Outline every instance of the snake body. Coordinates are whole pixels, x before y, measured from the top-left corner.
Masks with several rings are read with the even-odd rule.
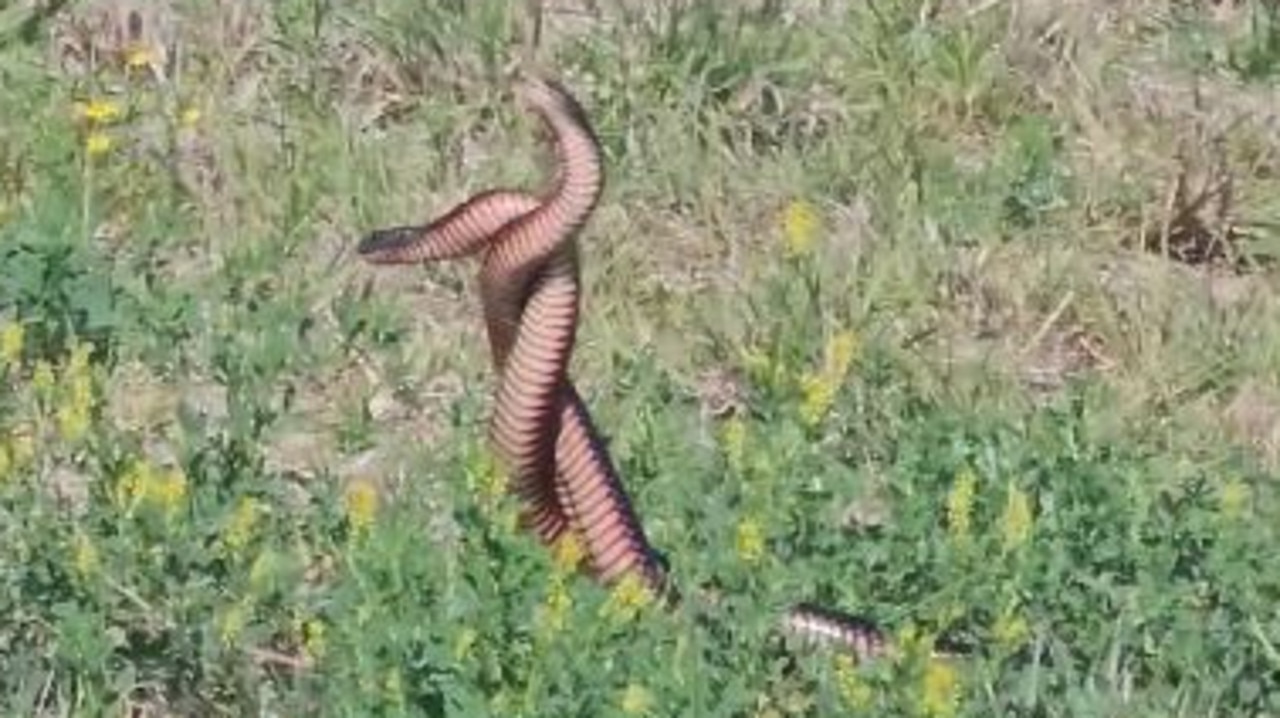
[[[562,85],[546,78],[528,77],[519,85],[519,97],[549,133],[556,160],[555,179],[540,197],[515,190],[490,190],[476,195],[426,225],[407,225],[372,231],[361,240],[357,253],[373,264],[420,263],[480,255],[479,286],[493,365],[499,383],[489,430],[490,439],[511,478],[513,490],[523,501],[522,523],[546,543],[554,543],[572,531],[582,540],[591,573],[606,584],[630,575],[673,603],[679,599],[662,560],[651,546],[606,447],[568,373],[579,315],[579,258],[576,236],[599,201],[604,179],[599,144],[584,109]],[[883,654],[888,643],[883,633],[872,622],[813,604],[797,604],[786,613],[781,625],[787,633],[820,643],[834,644],[863,659]]]

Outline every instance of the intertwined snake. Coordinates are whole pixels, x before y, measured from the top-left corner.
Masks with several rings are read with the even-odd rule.
[[[399,264],[429,262],[481,254],[479,285],[494,368],[499,382],[489,436],[523,503],[522,523],[549,544],[574,531],[584,546],[592,574],[608,584],[632,574],[653,591],[677,602],[664,563],[651,547],[609,455],[567,371],[576,336],[580,298],[577,234],[598,202],[604,184],[600,146],[583,108],[558,82],[527,76],[517,88],[524,105],[543,121],[556,155],[556,181],[538,198],[515,190],[491,190],[478,194],[429,224],[378,229],[363,237],[357,251],[372,264]],[[788,611],[782,624],[789,633],[842,648],[861,658],[880,656],[887,647],[886,636],[871,622],[823,607],[800,603]]]

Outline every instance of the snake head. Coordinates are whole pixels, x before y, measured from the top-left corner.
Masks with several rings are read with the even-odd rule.
[[[376,264],[392,264],[416,261],[413,250],[424,231],[424,227],[407,225],[375,230],[364,236],[357,246],[357,253],[368,262]]]

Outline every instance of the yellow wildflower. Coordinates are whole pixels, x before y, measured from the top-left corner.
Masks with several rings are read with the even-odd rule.
[[[631,682],[622,693],[620,700],[620,706],[623,713],[627,715],[644,715],[650,713],[654,701],[652,693],[642,686]]]
[[[811,203],[801,200],[796,200],[789,203],[784,211],[782,221],[786,252],[787,256],[796,257],[810,254],[820,227],[820,221],[816,209]]]
[[[619,624],[630,622],[638,616],[639,612],[653,602],[654,597],[636,573],[629,573],[618,582],[611,592],[609,598],[601,608],[600,614],[602,618],[607,618]]]
[[[35,457],[35,448],[34,429],[29,425],[19,425],[12,433],[8,445],[10,455],[14,467],[20,469],[30,465]]]
[[[78,107],[79,114],[84,119],[93,124],[108,124],[118,119],[122,113],[120,106],[111,100],[98,99],[82,103]]]
[[[514,535],[519,531],[520,525],[520,513],[514,506],[508,505],[497,516],[495,522],[501,531],[508,535]]]
[[[91,157],[98,157],[107,154],[112,148],[113,142],[110,136],[101,132],[92,132],[85,138],[85,152]]]
[[[1024,544],[1030,536],[1033,521],[1029,498],[1026,493],[1015,485],[1010,484],[1005,508],[1001,521],[1003,546],[1007,550]]]
[[[161,476],[153,476],[147,490],[148,498],[156,504],[168,515],[173,515],[184,505],[187,494],[187,480],[184,474],[179,470],[175,469],[167,472]]]
[[[67,371],[72,376],[78,376],[86,373],[89,369],[92,356],[93,346],[90,342],[75,341],[69,348],[68,356],[69,355]]]
[[[365,532],[373,523],[379,506],[379,496],[377,488],[371,481],[361,478],[352,481],[347,487],[344,498],[344,504],[347,520],[357,533]]]
[[[66,443],[76,443],[87,433],[90,422],[88,409],[77,403],[68,403],[58,408],[56,417],[60,436]]]
[[[56,411],[59,432],[62,438],[69,443],[73,443],[79,440],[87,432],[90,422],[91,396],[87,390],[82,390],[80,381],[75,381],[68,394]]]
[[[781,362],[774,360],[768,353],[757,348],[743,349],[742,356],[743,365],[751,381],[774,390],[781,388],[786,384],[788,375],[787,367]]]
[[[971,528],[973,506],[977,491],[977,477],[971,469],[965,467],[957,474],[947,498],[947,522],[953,539],[957,542],[962,542],[968,538]]]
[[[820,371],[809,373],[802,377],[800,382],[802,395],[801,418],[810,427],[816,426],[827,414],[834,402],[835,397],[843,383],[857,351],[857,336],[853,331],[844,330],[834,334],[825,344],[823,365]]]
[[[181,126],[189,128],[194,126],[201,120],[201,111],[197,108],[193,106],[185,109],[179,114],[179,122]]]
[[[24,345],[25,332],[22,324],[18,322],[6,322],[0,330],[0,359],[6,367],[15,366],[21,361]]]
[[[177,509],[186,495],[186,479],[180,472],[172,472],[160,476],[153,465],[145,460],[134,460],[118,480],[115,490],[115,501],[122,506],[143,501],[149,502],[169,512]]]
[[[97,572],[99,564],[99,555],[97,549],[89,538],[78,531],[73,538],[73,566],[77,574],[83,579],[87,579]]]
[[[843,701],[852,709],[856,711],[863,711],[870,707],[874,697],[872,689],[858,674],[855,659],[846,653],[840,653],[835,655],[835,670],[837,689]]]
[[[553,550],[553,561],[556,572],[561,575],[567,575],[575,571],[585,557],[586,553],[579,534],[575,531],[565,532],[556,543]]]
[[[940,659],[931,659],[927,664],[924,671],[920,708],[925,715],[935,717],[947,717],[955,715],[959,697],[959,680],[956,670],[950,663]]]
[[[747,563],[754,563],[760,560],[764,554],[764,537],[762,528],[759,522],[753,518],[747,518],[738,523],[735,539],[735,548],[740,559]]]
[[[825,359],[824,372],[830,377],[838,381],[843,381],[858,351],[858,341],[856,333],[850,330],[843,330],[838,332],[830,338],[825,348]]]
[[[137,69],[149,66],[155,61],[155,54],[152,49],[140,43],[136,43],[127,48],[124,54],[125,65],[131,69]]]
[[[246,547],[253,535],[262,506],[257,500],[251,497],[242,497],[234,510],[223,535],[223,544],[234,553]]]
[[[1022,645],[1030,634],[1030,630],[1025,619],[1019,615],[1012,608],[1002,612],[996,621],[992,629],[993,638],[999,647],[1005,650],[1015,649]]]
[[[464,661],[470,657],[473,648],[478,638],[478,633],[473,629],[468,627],[462,629],[455,641],[453,653],[455,661]]]
[[[723,448],[729,468],[736,473],[741,473],[744,469],[745,446],[747,435],[747,428],[745,422],[736,415],[729,418],[724,424],[721,435]]]
[[[317,660],[325,654],[327,648],[326,625],[323,621],[317,618],[305,620],[301,626],[303,652],[312,660]]]
[[[238,602],[223,610],[217,618],[216,623],[219,636],[224,645],[231,646],[238,640],[248,621],[250,607],[247,600]]]
[[[905,661],[921,657],[929,657],[933,654],[936,636],[930,632],[921,630],[917,625],[909,622],[899,628],[894,635],[894,639],[891,643],[890,655],[896,661]]]
[[[500,462],[489,449],[483,448],[474,452],[472,460],[468,462],[467,475],[469,485],[479,496],[483,507],[488,511],[496,507],[507,493],[507,477]]]
[[[37,361],[32,374],[32,385],[34,390],[41,399],[46,400],[51,395],[56,383],[56,379],[52,365],[47,360],[41,359]]]
[[[69,391],[74,401],[88,404],[92,399],[92,378],[91,357],[93,346],[88,343],[77,342],[70,348],[69,357],[65,371],[65,377],[69,386]]]
[[[1230,519],[1240,518],[1245,512],[1251,499],[1251,489],[1245,482],[1237,478],[1233,478],[1224,483],[1219,492],[1219,510],[1224,517]]]
[[[133,461],[117,481],[114,493],[115,501],[120,508],[131,506],[141,499],[147,493],[151,480],[151,466],[145,462],[139,461]]]
[[[799,411],[802,421],[809,427],[816,427],[827,414],[834,402],[835,396],[839,388],[838,383],[824,373],[808,374],[801,378],[801,385],[802,399]]]
[[[543,636],[548,638],[563,631],[569,612],[573,605],[572,597],[569,593],[564,581],[558,578],[553,578],[547,596],[542,604],[535,609],[535,621]]]

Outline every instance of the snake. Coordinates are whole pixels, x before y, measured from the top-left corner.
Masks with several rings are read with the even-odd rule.
[[[487,435],[509,478],[511,491],[520,501],[520,524],[548,546],[571,536],[581,541],[587,572],[606,586],[631,576],[672,607],[682,601],[664,557],[652,546],[602,436],[569,373],[580,315],[581,292],[579,235],[600,201],[605,181],[601,144],[583,106],[560,81],[545,76],[523,72],[516,82],[516,98],[537,120],[554,154],[554,177],[537,194],[514,189],[483,190],[425,224],[406,224],[371,230],[360,238],[356,254],[372,265],[407,265],[479,257],[478,288],[497,385]],[[778,622],[783,632],[808,644],[830,645],[862,661],[883,657],[892,647],[886,633],[871,619],[808,602],[791,605]]]

